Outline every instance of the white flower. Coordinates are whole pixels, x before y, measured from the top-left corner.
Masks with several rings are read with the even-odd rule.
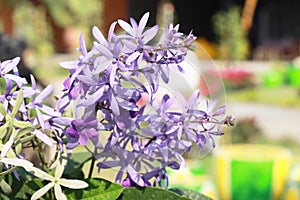
[[[67,200],[66,196],[65,195],[62,191],[61,186],[67,187],[73,189],[79,189],[88,187],[88,185],[86,182],[74,179],[69,179],[61,178],[62,175],[67,162],[67,158],[61,156],[58,163],[57,164],[54,177],[38,168],[34,167],[29,168],[25,168],[26,170],[35,176],[45,180],[47,180],[51,182],[38,190],[32,195],[31,200],[39,199],[42,196],[50,189],[54,186],[54,191],[56,199],[59,200]]]

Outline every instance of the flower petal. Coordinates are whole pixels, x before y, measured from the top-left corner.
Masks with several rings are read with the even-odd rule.
[[[67,200],[67,198],[64,193],[63,193],[61,188],[59,184],[55,184],[54,186],[54,190],[55,196],[57,200]]]
[[[105,46],[109,45],[108,44],[105,38],[101,32],[98,27],[94,26],[92,29],[92,33],[95,38],[96,39],[97,39],[99,43]]]
[[[6,154],[11,147],[14,141],[13,138],[13,134],[11,134],[10,138],[5,144],[3,148],[0,156],[3,158],[3,156],[4,158]]]
[[[59,161],[56,167],[55,172],[55,178],[57,179],[61,177],[65,168],[65,167],[67,163],[67,158],[61,155],[59,158]]]
[[[131,35],[135,34],[134,33],[134,31],[133,28],[129,25],[131,24],[129,24],[123,20],[119,19],[118,22],[119,25],[127,32]]]
[[[15,68],[19,62],[20,61],[20,57],[17,57],[11,60],[4,61],[2,64],[3,68],[4,68],[3,71],[5,74],[9,72]]]
[[[36,200],[43,196],[48,190],[54,186],[54,184],[55,183],[52,182],[48,183],[48,184],[37,191],[32,195],[31,200]]]
[[[51,84],[49,85],[40,93],[38,97],[36,97],[35,102],[38,103],[42,103],[42,102],[46,97],[50,95],[53,90],[53,86]]]
[[[45,134],[38,130],[36,130],[32,133],[34,134],[41,140],[46,144],[51,147],[53,147],[54,144],[53,143],[51,139]]]
[[[113,58],[113,53],[104,46],[102,45],[95,45],[95,47],[100,53],[108,58]]]
[[[102,97],[104,93],[107,88],[106,86],[103,86],[100,88],[85,101],[83,105],[86,106],[87,106],[94,104],[97,100],[98,102],[98,99]]]
[[[44,131],[45,128],[45,124],[43,116],[39,109],[36,109],[37,117],[38,121]]]
[[[128,57],[126,60],[126,64],[129,65],[140,56],[140,52],[137,51],[133,53],[129,56]]]
[[[29,161],[17,158],[2,158],[0,161],[0,162],[11,165],[16,166],[24,167],[25,168],[29,168],[33,167],[33,164],[30,162]]]
[[[84,37],[83,33],[81,33],[80,38],[80,47],[79,51],[84,55],[88,54],[87,53],[86,45],[85,44]]]
[[[5,78],[15,81],[17,83],[27,84],[27,82],[25,78],[21,78],[21,77],[11,74],[7,74],[6,73]]]
[[[59,118],[54,118],[53,121],[54,123],[65,126],[70,126],[73,119],[74,118],[66,117],[57,117]]]
[[[52,181],[54,180],[54,177],[45,172],[38,168],[34,167],[24,167],[26,171],[32,174],[37,177],[45,180]]]
[[[67,187],[73,189],[78,189],[85,188],[89,186],[86,182],[80,180],[72,179],[67,179],[61,178],[63,179],[59,179],[59,184],[65,187]]]
[[[139,23],[138,29],[143,30],[145,27],[147,23],[150,13],[148,12],[144,14],[141,19]]]
[[[117,23],[118,22],[113,22],[110,26],[108,34],[108,42],[111,42],[112,38],[114,34],[114,30]]]
[[[142,40],[145,44],[147,43],[155,37],[158,31],[158,28],[160,28],[156,25],[149,29],[144,32],[143,35],[144,36]]]
[[[78,61],[76,60],[72,60],[74,61],[68,61],[60,62],[59,65],[64,68],[69,69],[73,69],[78,67]]]

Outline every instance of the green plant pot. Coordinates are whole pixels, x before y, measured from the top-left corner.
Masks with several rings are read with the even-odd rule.
[[[285,78],[285,74],[275,71],[271,71],[273,72],[266,73],[263,77],[263,86],[268,87],[275,87],[282,86],[284,84]]]
[[[245,200],[256,199],[272,199],[274,200],[279,199],[282,193],[286,179],[289,172],[292,159],[292,154],[288,149],[281,147],[269,145],[239,144],[232,145],[226,145],[216,151],[214,155],[216,168],[215,171],[215,181],[221,197],[221,199],[232,200],[236,200],[241,199]]]
[[[296,67],[292,68],[291,68],[288,73],[288,81],[290,85],[295,87],[300,88],[300,68],[294,68]]]

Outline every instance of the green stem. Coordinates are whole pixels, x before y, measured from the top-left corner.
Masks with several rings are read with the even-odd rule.
[[[18,166],[15,166],[7,170],[0,173],[0,176],[8,174],[12,172],[18,168]]]
[[[35,151],[35,153],[36,151],[39,158],[41,165],[41,169],[47,172],[49,172],[48,167],[47,169],[46,164],[44,160],[43,150],[41,146],[41,143],[37,142],[38,144],[36,145],[32,140],[32,146]]]
[[[95,161],[96,160],[93,156],[92,159],[89,172],[88,177],[88,178],[92,178],[92,174],[94,169]]]

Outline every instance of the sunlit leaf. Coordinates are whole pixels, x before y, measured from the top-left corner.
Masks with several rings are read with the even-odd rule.
[[[13,119],[20,108],[21,105],[23,101],[23,91],[21,90],[19,90],[17,98],[13,109],[11,115],[11,116]]]
[[[161,188],[147,187],[141,188],[133,187],[129,187],[131,188],[126,188],[122,194],[118,199],[119,200],[138,199],[146,199],[165,200],[192,200],[189,198],[185,197],[173,192]]]
[[[10,194],[12,191],[12,189],[8,183],[3,179],[0,181],[0,187],[2,191],[6,194]]]
[[[19,138],[20,138],[28,133],[33,132],[35,129],[33,126],[31,127],[25,127],[18,131],[17,136]]]
[[[6,116],[7,113],[5,108],[1,102],[0,107],[0,113],[4,116]]]
[[[212,200],[212,199],[202,194],[191,190],[179,188],[170,189],[170,191],[172,191],[178,194],[189,198],[193,200]]]
[[[5,135],[6,137],[7,133],[6,135],[7,131],[7,128],[9,124],[9,122],[6,122],[4,125],[0,126],[0,139],[3,139]]]
[[[15,149],[16,154],[19,155],[21,153],[22,149],[22,144],[20,139],[18,139],[14,141]]]
[[[0,79],[0,95],[1,95],[5,94],[6,90],[6,82],[4,78],[2,76]]]
[[[33,128],[35,127],[31,124],[33,123],[22,121],[14,120],[13,123],[14,126],[18,128],[22,128],[21,129],[29,127]]]
[[[84,189],[74,190],[68,189],[64,191],[68,199],[72,199],[76,200],[78,199],[93,200],[95,199],[100,200],[116,200],[120,195],[123,192],[124,188],[118,184],[112,183],[106,180],[98,178],[91,178],[93,179],[88,179],[84,180],[89,184],[89,187]]]
[[[32,134],[32,135],[27,136],[21,139],[20,138],[21,143],[25,143],[31,140],[36,136]]]

